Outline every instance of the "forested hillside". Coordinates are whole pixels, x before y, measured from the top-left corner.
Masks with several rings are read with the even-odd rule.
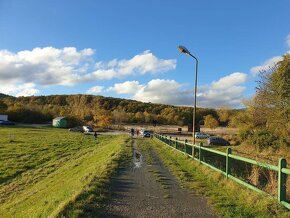
[[[88,95],[62,95],[42,96],[20,97],[14,97],[3,95],[0,98],[0,112],[3,113],[8,114],[11,121],[30,123],[39,123],[49,121],[51,121],[53,117],[61,116],[65,116],[69,118],[72,125],[79,123],[85,123],[96,126],[107,126],[113,123],[151,123],[155,118],[159,124],[170,124],[187,125],[188,123],[192,123],[192,107],[181,107],[159,104],[145,103],[132,100],[121,99],[108,97]],[[197,108],[197,118],[198,122],[203,122],[204,116],[211,115],[217,119],[218,115],[217,111],[212,109]],[[224,123],[228,122],[226,119]]]

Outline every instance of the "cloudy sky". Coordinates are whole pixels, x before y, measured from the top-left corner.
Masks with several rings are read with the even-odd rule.
[[[290,51],[290,15],[289,10],[290,4],[289,0],[280,0],[232,1],[228,0],[214,1],[207,0],[193,1],[144,0],[140,1],[124,0],[120,1],[106,0],[85,0],[81,1],[57,0],[46,1],[38,0],[0,0],[0,93],[16,96],[63,94],[90,94],[132,99],[141,101],[179,105],[192,105],[195,63],[191,57],[178,52],[177,45],[185,45],[199,60],[197,105],[204,107],[242,107],[242,99],[251,97],[255,91],[255,84],[259,71],[267,69],[280,60],[282,55]]]

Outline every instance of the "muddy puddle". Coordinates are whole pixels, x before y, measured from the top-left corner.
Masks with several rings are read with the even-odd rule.
[[[143,157],[142,153],[136,150],[135,145],[133,148],[133,169],[140,168],[141,168],[144,162],[143,161]]]

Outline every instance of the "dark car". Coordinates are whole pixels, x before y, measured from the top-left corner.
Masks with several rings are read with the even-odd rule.
[[[15,123],[10,121],[0,120],[0,125],[15,125]]]
[[[69,128],[69,131],[76,132],[84,132],[84,131],[82,126],[76,126],[78,127]]]
[[[144,137],[151,137],[151,133],[150,132],[145,130],[142,135]]]
[[[226,140],[220,137],[212,136],[208,138],[208,145],[218,145],[227,146],[231,144]]]

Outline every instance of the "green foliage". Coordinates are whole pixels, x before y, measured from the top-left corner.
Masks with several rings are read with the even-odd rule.
[[[278,137],[275,136],[270,132],[264,129],[262,129],[254,132],[255,133],[247,136],[248,141],[255,146],[256,146],[260,149],[266,148],[269,147],[277,148],[278,141]]]
[[[260,73],[260,78],[257,89],[257,95],[255,96],[254,103],[255,103],[253,107],[256,112],[256,115],[260,115],[263,119],[262,125],[267,129],[274,134],[278,136],[290,138],[290,54],[283,55],[283,60],[278,63],[274,68],[269,71],[265,71]]]
[[[251,137],[252,137],[253,133],[248,129],[244,128],[246,129],[240,129],[239,132],[241,140],[245,141],[246,140]]]
[[[257,82],[257,90],[256,94],[252,100],[245,102],[247,106],[247,110],[237,113],[230,122],[230,126],[240,127],[241,138],[262,149],[268,147],[275,147],[273,148],[284,146],[290,144],[290,54],[283,55],[283,60],[276,64],[276,66],[266,71],[260,72],[260,78]]]

